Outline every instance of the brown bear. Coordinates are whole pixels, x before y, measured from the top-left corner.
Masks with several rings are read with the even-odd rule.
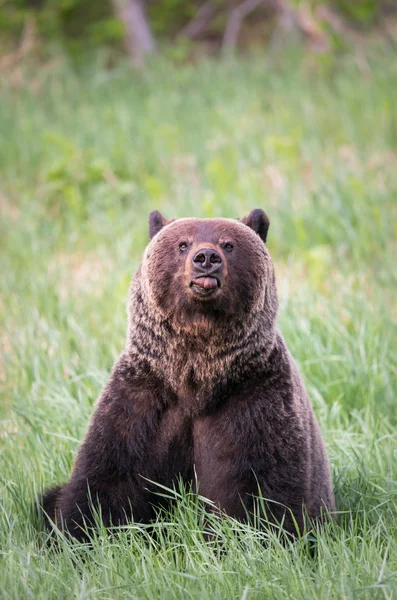
[[[156,211],[149,216],[150,241],[130,288],[128,334],[126,346],[114,367],[109,381],[96,406],[87,434],[78,454],[70,480],[65,484],[46,492],[41,505],[50,518],[77,538],[84,537],[83,524],[92,522],[92,508],[99,505],[105,526],[124,523],[131,519],[149,523],[160,498],[154,482],[171,488],[178,478],[191,483],[224,514],[243,520],[253,513],[255,497],[262,493],[268,518],[292,533],[305,527],[305,512],[312,520],[335,508],[329,466],[323,440],[308,396],[296,365],[288,351],[276,323],[278,303],[273,266],[266,244],[269,221],[263,210],[254,210],[243,220],[185,218],[167,221]]]

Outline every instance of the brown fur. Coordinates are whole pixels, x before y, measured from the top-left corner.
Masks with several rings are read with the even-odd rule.
[[[115,365],[109,382],[97,404],[88,432],[79,452],[70,481],[45,495],[43,505],[47,513],[58,522],[62,518],[70,533],[80,538],[83,517],[90,522],[91,512],[87,492],[88,484],[92,501],[100,504],[105,525],[129,520],[149,521],[153,515],[153,505],[158,499],[147,479],[171,487],[178,476],[190,483],[196,477],[200,493],[229,515],[243,520],[253,510],[254,496],[260,491],[269,502],[268,509],[272,519],[283,522],[286,531],[295,531],[294,519],[302,530],[304,506],[310,518],[318,518],[324,510],[334,510],[334,499],[325,447],[308,397],[297,368],[276,326],[278,304],[273,266],[265,244],[269,222],[264,212],[257,209],[242,221],[227,219],[181,219],[167,222],[156,210],[150,217],[150,241],[130,290],[128,335],[126,347]],[[191,284],[202,272],[218,278],[218,287],[207,294]]]

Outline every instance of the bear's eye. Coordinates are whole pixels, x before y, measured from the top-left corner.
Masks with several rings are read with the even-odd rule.
[[[232,251],[234,247],[232,243],[228,242],[224,244],[223,247],[227,252],[231,252]]]
[[[181,252],[185,251],[188,247],[188,243],[184,241],[179,244],[179,249]]]

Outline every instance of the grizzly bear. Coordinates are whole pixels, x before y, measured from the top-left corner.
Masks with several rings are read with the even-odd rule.
[[[278,303],[273,266],[266,244],[269,221],[263,210],[254,210],[243,220],[183,218],[168,221],[157,211],[151,213],[149,221],[150,241],[130,288],[127,343],[96,406],[85,440],[81,446],[69,482],[45,492],[41,505],[48,518],[77,538],[85,538],[84,527],[92,522],[92,512],[99,508],[105,526],[123,524],[132,519],[138,522],[150,522],[161,499],[155,484],[172,488],[179,477],[213,502],[214,510],[244,521],[254,512],[254,502],[259,493],[269,521],[291,533],[305,529],[305,515],[314,520],[335,509],[328,459],[317,421],[298,369],[287,348],[276,324]]]

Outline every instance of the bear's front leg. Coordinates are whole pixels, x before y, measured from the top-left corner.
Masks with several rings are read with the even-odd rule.
[[[257,512],[254,506],[256,497],[262,494],[268,520],[276,524],[283,524],[283,528],[293,534],[304,528],[303,508],[306,500],[310,465],[308,453],[308,442],[298,416],[285,405],[294,398],[285,389],[283,394],[259,383],[246,386],[225,400],[218,410],[197,419],[194,424],[194,442],[195,462],[200,494],[213,501],[216,506],[228,515],[243,521],[252,518]]]
[[[152,374],[138,371],[120,359],[113,372],[110,380],[98,403],[85,439],[79,451],[70,481],[55,492],[55,520],[58,525],[65,527],[70,534],[80,539],[85,537],[85,526],[93,523],[93,509],[99,511],[105,526],[122,524],[131,519],[142,522],[149,522],[153,516],[153,506],[164,501],[161,497],[155,495],[157,482],[170,488],[179,475],[185,480],[192,477],[192,444],[191,425],[177,406],[173,397]]]

